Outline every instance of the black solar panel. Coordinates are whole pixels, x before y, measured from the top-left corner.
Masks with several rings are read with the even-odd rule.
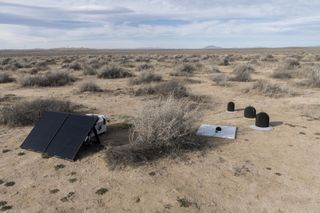
[[[46,149],[50,143],[69,115],[67,113],[45,112],[44,112],[38,123],[35,126],[25,140],[21,146],[21,148],[26,149],[30,149],[34,151],[41,152],[45,152]]]
[[[25,140],[21,146],[21,148],[25,149],[29,149],[34,151],[41,152],[60,157],[66,159],[73,160],[78,152],[85,139],[94,127],[96,122],[99,119],[95,116],[88,116],[73,114],[53,112],[45,112],[40,120]]]
[[[75,157],[86,137],[90,132],[94,126],[98,118],[92,116],[74,115],[70,115],[63,125],[63,126],[57,134],[49,145],[46,151],[49,155],[59,156],[60,157],[71,160],[75,158]]]

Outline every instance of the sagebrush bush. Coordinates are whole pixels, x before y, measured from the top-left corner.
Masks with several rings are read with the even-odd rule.
[[[291,69],[298,68],[300,65],[300,61],[299,63],[298,59],[291,57],[287,58],[286,58],[284,62],[284,63],[286,67],[286,69]]]
[[[70,69],[77,71],[81,70],[82,68],[81,64],[78,62],[73,62],[67,67]]]
[[[0,109],[0,122],[5,125],[12,126],[20,126],[31,125],[38,121],[42,113],[46,111],[69,112],[73,112],[77,110],[79,106],[76,105],[68,101],[59,100],[55,99],[38,99],[31,101],[20,101],[15,103],[11,106],[7,106]]]
[[[311,72],[307,77],[307,79],[302,83],[306,86],[311,87],[315,87],[320,88],[320,66],[316,66],[312,68]]]
[[[108,66],[104,67],[99,71],[98,76],[99,78],[112,79],[117,78],[121,78],[132,77],[133,76],[131,72],[129,70],[119,67],[111,66]]]
[[[190,95],[187,90],[187,89],[184,85],[184,84],[176,80],[171,80],[169,81],[160,83],[155,85],[150,85],[139,89],[134,93],[137,95],[155,95],[153,94],[160,95],[166,97],[173,95],[176,98],[182,98],[190,96]]]
[[[196,71],[196,67],[190,64],[181,64],[183,65],[178,65],[176,68],[175,72],[173,73],[172,74],[172,75],[179,76],[187,76],[191,75]]]
[[[81,92],[101,92],[103,91],[96,83],[92,82],[85,82],[81,84],[80,83],[79,90]]]
[[[76,78],[69,74],[70,73],[62,72],[50,72],[43,75],[27,76],[23,77],[20,81],[21,86],[25,87],[40,86],[38,87],[63,86],[69,84],[76,81]]]
[[[216,67],[214,66],[211,68],[212,69],[208,71],[211,73],[221,73],[221,71]]]
[[[150,64],[142,64],[138,66],[137,69],[139,71],[150,70],[154,69],[154,66]]]
[[[223,74],[215,74],[213,75],[209,78],[217,84],[217,85],[222,86],[227,86],[229,85],[228,80],[229,82],[229,77],[227,75]]]
[[[255,82],[252,88],[252,89],[257,91],[266,96],[273,97],[281,97],[287,95],[293,95],[293,93],[289,90],[287,86],[283,85],[273,84],[265,80],[260,80],[256,82]]]
[[[277,62],[278,61],[277,58],[276,59],[273,55],[269,54],[261,58],[261,61],[270,62]]]
[[[0,73],[0,83],[6,83],[13,82],[15,79],[10,76],[9,74],[5,73]]]
[[[140,75],[133,79],[130,79],[130,83],[133,84],[141,84],[145,83],[158,82],[162,81],[162,76],[158,74],[155,74],[154,72],[146,71],[145,71],[140,74]]]
[[[292,78],[296,71],[296,68],[300,67],[300,65],[299,61],[295,58],[287,58],[284,62],[279,64],[279,65],[273,72],[271,76],[271,77],[281,79],[287,79]]]
[[[85,63],[82,67],[82,71],[84,75],[95,75],[97,74],[97,70],[90,65],[86,64]]]
[[[141,111],[133,121],[133,126],[131,130],[131,134],[130,141],[132,143],[147,144],[151,144],[155,146],[171,146],[176,144],[182,141],[189,135],[193,133],[194,129],[194,124],[199,120],[200,116],[199,109],[191,102],[184,99],[178,100],[171,96],[168,99],[155,102],[148,105]]]
[[[201,113],[195,104],[186,100],[179,99],[179,100],[170,97],[166,100],[160,100],[146,105],[140,113],[134,119],[130,129],[129,144],[111,147],[107,150],[105,159],[106,159],[110,168],[115,168],[119,165],[130,165],[153,160],[168,154],[175,154],[179,153],[183,150],[198,149],[206,146],[204,142],[194,139],[195,124],[201,118]]]
[[[282,66],[280,66],[275,70],[274,70],[271,76],[271,77],[279,79],[287,79],[292,78],[293,72],[290,70],[289,70]]]
[[[233,71],[234,77],[230,80],[242,82],[246,82],[251,81],[251,73],[255,72],[254,71],[253,67],[247,64],[240,64],[235,67]]]
[[[219,57],[218,60],[218,65],[222,66],[226,66],[230,65],[230,57],[228,56],[222,56],[224,57]]]

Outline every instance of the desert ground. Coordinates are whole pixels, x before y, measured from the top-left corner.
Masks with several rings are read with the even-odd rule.
[[[202,212],[319,212],[320,202],[320,48],[290,48],[286,49],[176,50],[128,50],[118,51],[77,49],[73,50],[68,49],[20,51],[0,51],[0,78],[7,79],[0,83],[0,107],[2,111],[0,129],[0,209],[4,212]],[[173,79],[177,80],[186,88],[191,99],[199,105],[202,113],[195,124],[195,129],[202,123],[238,126],[238,131],[236,140],[211,138],[201,139],[211,145],[206,148],[184,151],[178,154],[167,154],[152,160],[132,165],[111,166],[106,157],[107,149],[128,143],[128,125],[148,102],[156,101],[165,94],[142,92],[144,88],[163,84]],[[101,136],[101,146],[88,147],[80,152],[77,161],[69,161],[21,149],[20,146],[31,130],[34,124],[19,123],[19,116],[29,112],[16,112],[16,122],[5,117],[4,112],[16,104],[29,102],[38,99],[59,99],[79,105],[81,112],[87,112],[107,115],[110,121],[108,132]],[[270,116],[273,131],[259,131],[249,128],[256,120],[244,118],[242,109],[250,105],[254,106],[258,112],[267,112]],[[74,79],[62,85],[49,85],[34,83],[34,77],[61,72]],[[126,70],[130,75],[112,78],[105,77],[101,73],[110,66]],[[133,82],[147,72],[162,77],[155,82],[144,80]],[[235,102],[237,111],[233,113],[226,113],[226,106],[229,101]],[[89,82],[99,88],[85,91],[83,84]]]

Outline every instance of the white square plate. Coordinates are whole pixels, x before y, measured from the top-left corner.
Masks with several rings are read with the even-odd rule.
[[[202,124],[199,128],[196,134],[200,136],[216,137],[220,138],[235,139],[236,137],[237,127],[233,126],[212,125],[206,124]],[[221,127],[221,131],[216,131],[217,126],[218,127]]]

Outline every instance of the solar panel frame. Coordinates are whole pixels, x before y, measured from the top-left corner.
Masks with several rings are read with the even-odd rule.
[[[44,152],[55,136],[56,134],[63,125],[66,119],[68,118],[69,114],[67,113],[45,112],[42,115],[42,116],[35,126],[31,131],[20,147],[24,149],[30,150],[38,152]]]
[[[70,114],[66,121],[64,123],[62,128],[58,131],[56,135],[52,141],[47,148],[46,151],[47,154],[70,160],[74,160],[76,156],[86,137],[87,137],[94,127],[96,122],[97,122],[98,118],[94,116],[86,116],[82,115]]]
[[[98,116],[91,116],[76,114],[56,112],[44,112],[42,116],[39,121],[31,131],[20,147],[25,149],[48,154],[52,156],[55,156],[69,160],[74,160],[83,143],[85,139],[95,127],[95,125],[98,120]]]

